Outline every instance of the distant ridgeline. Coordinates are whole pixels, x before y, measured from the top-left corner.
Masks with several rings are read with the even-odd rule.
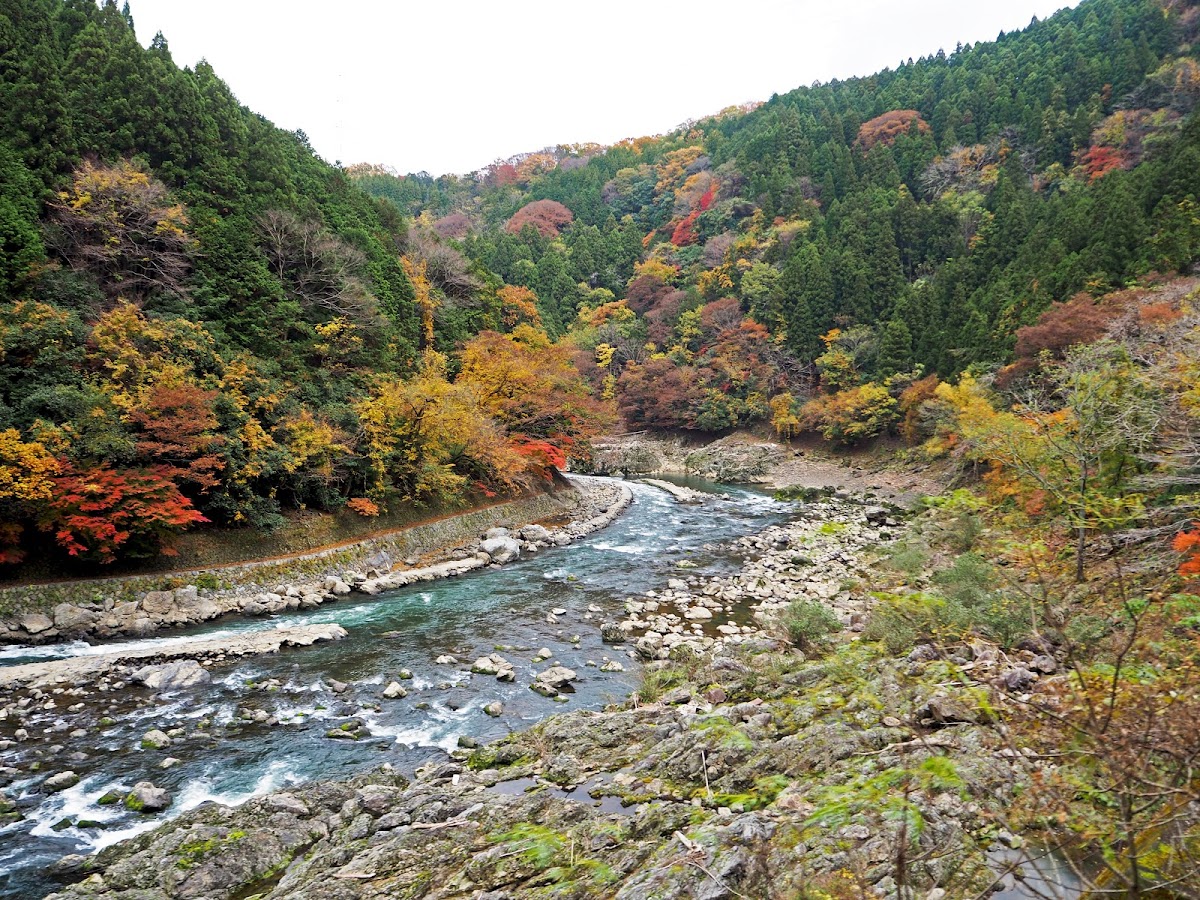
[[[809,87],[686,125],[663,137],[630,140],[611,147],[563,147],[503,161],[469,177],[393,176],[375,166],[348,169],[360,185],[459,245],[470,260],[536,296],[535,306],[551,336],[565,335],[588,356],[579,363],[592,384],[614,397],[630,423],[713,430],[771,418],[784,429],[823,427],[823,416],[803,415],[799,396],[818,374],[825,392],[875,384],[847,401],[869,433],[888,418],[875,416],[918,377],[993,368],[1010,360],[1019,327],[1033,325],[1052,304],[1086,290],[1093,298],[1152,272],[1168,274],[1190,267],[1199,248],[1195,196],[1200,188],[1200,129],[1192,114],[1200,94],[1200,69],[1194,48],[1200,12],[1190,0],[1084,0],[1079,6],[990,43],[958,48],[867,77]]]
[[[919,439],[916,411],[943,380],[967,371],[979,377],[1011,362],[1018,337],[1052,314],[1070,330],[1097,299],[1144,277],[1187,270],[1200,252],[1200,128],[1193,113],[1200,92],[1199,11],[1190,0],[1090,0],[1019,32],[862,78],[801,89],[689,124],[666,136],[527,154],[465,177],[397,176],[376,165],[336,169],[316,157],[303,134],[282,131],[240,105],[208,65],[177,69],[161,36],[142,49],[128,11],[86,0],[17,0],[0,11],[0,544],[0,559],[54,551],[92,562],[159,552],[174,532],[205,522],[273,528],[288,509],[349,510],[367,517],[395,504],[467,500],[535,483],[614,422],[713,431],[768,421],[785,437],[810,428],[843,445],[895,428]]]

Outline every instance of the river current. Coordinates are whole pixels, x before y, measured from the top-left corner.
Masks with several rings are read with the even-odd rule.
[[[485,743],[565,709],[597,708],[625,698],[637,683],[639,666],[626,654],[600,642],[599,623],[623,616],[623,600],[692,572],[712,574],[737,568],[738,560],[718,546],[791,517],[793,507],[757,492],[690,481],[681,483],[720,494],[704,505],[681,505],[658,489],[633,482],[634,503],[613,525],[569,547],[547,549],[512,564],[362,599],[359,595],[313,610],[250,620],[225,620],[136,642],[140,646],[191,641],[285,626],[337,622],[350,632],[345,640],[229,662],[213,668],[211,683],[164,696],[140,686],[85,699],[77,710],[73,697],[56,697],[53,709],[35,709],[22,723],[31,737],[5,754],[4,764],[21,770],[6,790],[25,818],[0,829],[0,898],[37,898],[55,889],[47,867],[66,853],[89,853],[145,831],[206,801],[234,804],[305,781],[344,777],[386,763],[405,773],[456,748],[461,737]],[[151,816],[96,802],[111,790],[122,794],[144,779],[171,791],[174,803],[165,814]],[[580,676],[566,704],[546,698],[528,689],[534,674],[558,661]],[[79,642],[42,648],[0,649],[0,666],[86,654],[112,647]],[[495,651],[515,664],[517,679],[508,684],[469,671],[472,661]],[[141,749],[141,738],[149,729],[184,730],[169,748]],[[44,777],[66,770],[77,772],[80,783],[59,793],[42,793]],[[403,699],[382,699],[382,691],[404,668],[411,672]],[[346,724],[362,735],[357,740],[328,737]],[[504,706],[498,718],[485,714],[482,708],[497,700]],[[599,671],[608,658],[624,665],[622,672]],[[0,722],[0,736],[10,738],[17,725]],[[541,647],[552,652],[550,661],[534,661]],[[436,664],[442,656],[454,656],[457,664]],[[341,694],[331,690],[335,681],[349,685]],[[547,617],[555,609],[565,610],[553,624]],[[168,757],[180,762],[164,770]]]

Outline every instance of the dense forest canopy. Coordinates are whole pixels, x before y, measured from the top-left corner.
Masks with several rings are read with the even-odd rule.
[[[273,528],[287,509],[351,509],[368,516],[390,505],[477,497],[519,487],[587,452],[587,440],[621,416],[628,424],[715,431],[768,421],[785,437],[809,429],[846,445],[894,428],[927,438],[919,411],[942,380],[1006,369],[1010,384],[1029,378],[1048,343],[1043,315],[1056,316],[1067,333],[1085,326],[1099,298],[1147,276],[1187,271],[1200,251],[1199,63],[1194,48],[1200,10],[1183,0],[1091,0],[990,43],[961,47],[863,78],[814,85],[689,124],[665,136],[528,153],[465,177],[394,174],[371,164],[339,169],[317,158],[302,132],[284,132],[241,105],[208,64],[177,68],[161,34],[143,49],[128,9],[92,0],[19,0],[0,13],[0,486],[3,558],[17,559],[51,535],[63,551],[92,561],[157,551],[174,532],[203,522]]]

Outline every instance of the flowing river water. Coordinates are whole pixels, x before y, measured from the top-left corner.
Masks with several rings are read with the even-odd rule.
[[[0,829],[0,898],[39,898],[56,887],[47,867],[66,853],[88,853],[133,836],[208,800],[231,804],[306,781],[344,777],[387,762],[404,773],[453,749],[464,735],[482,743],[525,728],[564,708],[597,708],[625,698],[638,682],[638,663],[600,641],[599,624],[622,615],[624,598],[665,585],[682,563],[703,574],[732,570],[739,560],[718,546],[787,519],[794,507],[753,491],[687,481],[690,486],[717,492],[721,499],[697,506],[679,504],[659,489],[633,482],[634,504],[610,527],[566,548],[551,548],[508,566],[402,589],[376,598],[348,599],[318,609],[253,620],[225,620],[135,643],[141,647],[302,624],[337,622],[350,632],[343,641],[230,662],[212,669],[212,683],[162,696],[138,685],[76,705],[63,696],[49,709],[36,708],[21,722],[30,739],[5,752],[4,764],[20,770],[6,790],[25,817]],[[171,791],[175,802],[165,814],[151,816],[96,802],[110,791],[124,792],[145,779]],[[533,675],[557,661],[580,674],[573,693],[564,705],[529,690]],[[0,649],[0,666],[91,653],[107,648],[77,643],[39,648]],[[515,683],[468,672],[474,659],[497,651],[517,666]],[[152,729],[184,731],[164,750],[141,749],[141,735]],[[66,770],[78,773],[79,784],[58,793],[41,792],[45,777]],[[381,699],[382,689],[404,669],[412,671],[403,699]],[[359,728],[358,740],[328,737],[348,723]],[[499,699],[504,708],[498,718],[485,714],[482,707]],[[625,666],[622,672],[599,671],[610,657]],[[534,656],[543,646],[552,652],[551,661],[535,662]],[[0,723],[0,737],[10,738],[17,725]],[[551,624],[546,616],[557,607],[567,611]],[[336,680],[349,685],[341,694],[330,689]],[[436,664],[441,656],[454,656],[458,664]],[[180,762],[164,770],[168,756]]]

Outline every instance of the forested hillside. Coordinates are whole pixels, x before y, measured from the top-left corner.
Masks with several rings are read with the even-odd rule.
[[[0,13],[0,489],[7,561],[53,542],[66,554],[93,562],[156,552],[178,530],[207,522],[269,529],[290,509],[353,510],[368,517],[392,505],[484,497],[525,485],[587,451],[587,439],[614,422],[710,432],[768,422],[785,438],[810,429],[843,446],[892,430],[922,441],[946,424],[937,386],[965,372],[1000,391],[991,401],[1003,409],[1039,370],[1041,356],[1102,335],[1128,302],[1101,298],[1189,270],[1199,253],[1200,69],[1193,47],[1200,11],[1185,0],[1088,0],[1026,30],[849,81],[813,85],[688,124],[665,136],[523,154],[465,177],[392,174],[377,166],[332,167],[316,156],[302,132],[284,132],[244,107],[207,64],[179,69],[161,35],[143,49],[128,10],[87,0],[20,0]]]
[[[660,138],[632,140],[613,147],[563,147],[498,163],[468,178],[393,177],[373,166],[350,169],[366,190],[389,199],[508,283],[531,291],[549,333],[567,335],[592,383],[616,398],[629,423],[714,430],[772,418],[783,433],[814,427],[847,444],[895,424],[902,391],[920,378],[986,371],[1010,361],[1019,328],[1033,325],[1051,305],[1085,292],[1091,299],[1145,276],[1187,270],[1200,247],[1194,199],[1200,184],[1200,129],[1192,114],[1200,93],[1200,68],[1194,54],[1198,12],[1192,3],[1149,0],[1088,0],[1022,32],[912,62],[867,78],[801,88],[756,107],[731,109]],[[803,405],[816,385],[826,400]]]
[[[284,132],[241,105],[208,64],[179,69],[161,35],[143,49],[128,10],[90,0],[19,0],[0,11],[0,516],[0,558],[12,561],[54,542],[71,557],[106,562],[120,556],[155,553],[172,533],[203,522],[273,528],[286,508],[352,509],[368,517],[387,505],[492,495],[541,477],[580,438],[605,422],[561,350],[530,328],[505,337],[489,331],[463,349],[462,340],[504,324],[499,307],[475,303],[483,281],[457,253],[410,234],[393,204],[375,201],[314,154],[303,133]],[[445,322],[431,308],[430,279],[461,302]]]

